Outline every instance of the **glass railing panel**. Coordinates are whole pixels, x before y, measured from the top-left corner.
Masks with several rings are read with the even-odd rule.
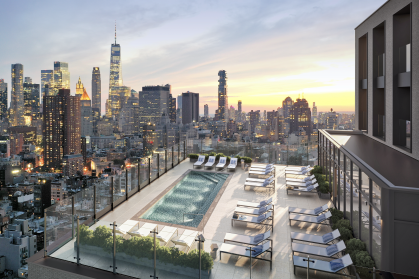
[[[362,209],[361,216],[361,237],[362,241],[366,244],[367,251],[371,254],[370,245],[370,228],[372,216],[370,216],[369,206],[368,197],[364,195],[361,195],[362,204],[361,205],[361,211]]]
[[[129,193],[133,193],[138,191],[138,164],[134,164],[132,165],[131,165],[129,170],[130,172],[130,187],[131,185]]]
[[[178,145],[174,145],[173,148],[173,155],[172,153],[173,158],[173,162],[174,166],[178,164],[179,161],[177,160],[179,160],[178,155]]]
[[[80,231],[79,244],[77,245],[77,238],[73,244],[73,248],[77,253],[77,247],[79,250],[79,254],[80,264],[111,272],[113,271],[113,246],[114,242],[112,225],[110,226],[111,222],[107,221],[100,221],[90,227],[81,224],[79,230]],[[116,236],[118,242],[122,238],[122,234],[117,233]],[[120,224],[115,228],[120,228]]]
[[[92,224],[93,220],[94,208],[94,187],[92,186],[93,187],[85,188],[81,191],[80,192],[73,195],[75,201],[74,208],[74,214],[75,216],[79,216],[80,222],[81,224],[86,223],[86,225],[88,225]]]
[[[112,202],[111,189],[111,179],[112,178],[108,177],[107,178],[98,180],[95,184],[96,184],[96,214],[104,210],[110,206]]]
[[[148,185],[149,179],[149,158],[147,157],[145,158],[141,158],[140,161],[140,187],[141,189]]]
[[[68,253],[76,236],[76,225],[77,227],[76,219],[74,215],[61,212],[64,208],[62,206],[53,208],[48,208],[47,219],[47,235],[46,239],[47,243],[47,254],[52,257],[72,262],[76,261],[73,254]]]
[[[159,174],[160,176],[164,174],[165,172],[165,152],[162,152],[158,154],[159,158]]]
[[[123,186],[121,184],[121,176],[119,175],[114,175],[113,178],[113,202],[117,201],[120,197],[124,196],[124,193],[123,195],[122,190]]]
[[[185,149],[184,142],[180,142],[180,148],[181,150],[180,159],[182,162],[185,158]]]
[[[169,148],[167,150],[167,170],[172,169],[173,166],[172,165],[173,155],[172,150],[173,149]]]
[[[157,154],[153,154],[150,159],[151,168],[151,172],[150,175],[151,181],[155,180],[157,177],[158,169]]]

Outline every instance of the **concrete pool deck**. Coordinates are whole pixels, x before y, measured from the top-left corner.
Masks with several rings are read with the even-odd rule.
[[[298,268],[295,276],[293,266],[290,233],[295,231],[320,235],[331,231],[330,226],[309,224],[297,222],[289,226],[288,211],[289,206],[299,207],[312,209],[327,203],[331,205],[331,200],[323,200],[314,194],[299,194],[291,192],[288,196],[286,192],[284,170],[285,166],[276,164],[276,191],[264,189],[247,188],[243,191],[243,185],[249,174],[240,168],[236,169],[214,208],[206,223],[202,228],[203,234],[206,240],[204,249],[209,252],[211,244],[217,244],[221,248],[226,233],[232,233],[254,235],[265,231],[264,226],[236,223],[231,227],[231,218],[238,201],[258,202],[272,197],[275,206],[274,231],[272,236],[273,244],[272,271],[268,262],[252,260],[252,278],[281,278],[290,279],[307,277],[306,270]],[[111,223],[115,220],[117,224],[121,224],[128,220],[138,220],[137,214],[144,209],[174,182],[191,169],[193,164],[186,160],[156,180],[100,219],[101,223]],[[218,252],[210,278],[224,279],[249,278],[250,274],[250,259],[231,255],[223,254],[221,260]],[[121,273],[135,277],[148,278],[152,269],[125,266],[117,269]],[[343,276],[311,271],[310,278],[343,278]],[[183,275],[178,275],[159,270],[156,275],[160,278],[188,278]],[[164,225],[158,225],[158,230],[162,229]],[[197,278],[198,276],[192,275],[189,278]],[[150,220],[146,220],[151,223],[158,223]],[[181,227],[178,232],[182,233]]]

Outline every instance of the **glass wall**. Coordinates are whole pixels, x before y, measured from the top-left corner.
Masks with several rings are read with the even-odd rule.
[[[372,198],[372,218],[371,216],[372,224],[372,255],[376,263],[377,268],[381,268],[381,226],[382,228],[381,219],[381,188],[373,181],[372,190],[373,195]]]

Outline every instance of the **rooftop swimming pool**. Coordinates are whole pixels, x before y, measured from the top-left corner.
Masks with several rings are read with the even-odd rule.
[[[179,182],[140,217],[141,219],[145,219],[197,228],[229,176],[229,174],[223,173],[206,172],[200,171],[191,171]]]

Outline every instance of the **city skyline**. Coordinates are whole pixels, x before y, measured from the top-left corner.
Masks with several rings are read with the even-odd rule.
[[[118,42],[124,50],[121,61],[124,65],[124,84],[138,91],[145,85],[171,84],[174,96],[187,91],[200,92],[202,104],[208,103],[210,115],[217,109],[217,72],[223,68],[229,73],[229,103],[236,104],[239,99],[243,100],[243,110],[248,112],[252,109],[275,109],[288,95],[294,99],[303,92],[309,101],[316,101],[321,112],[333,107],[337,111],[354,111],[354,72],[353,30],[360,21],[376,9],[385,0],[374,0],[359,6],[359,1],[348,1],[336,3],[313,1],[301,11],[297,10],[302,2],[282,3],[267,2],[263,4],[254,2],[227,4],[224,11],[217,11],[217,3],[194,3],[180,9],[182,2],[161,4],[174,16],[169,17],[152,13],[157,4],[130,3],[112,13],[104,4],[92,20],[86,16],[98,7],[94,2],[82,5],[83,9],[79,10],[81,2],[73,2],[63,11],[62,22],[70,20],[76,24],[59,24],[29,48],[19,41],[37,35],[34,28],[47,20],[41,17],[33,19],[30,26],[23,23],[5,31],[3,37],[16,42],[17,48],[4,44],[0,62],[0,78],[10,85],[10,64],[21,63],[25,68],[24,76],[32,77],[34,83],[41,83],[41,70],[51,69],[52,61],[66,61],[69,65],[71,94],[75,94],[76,79],[80,76],[84,82],[88,93],[91,98],[91,68],[96,67],[102,68],[102,115],[108,98],[109,70],[109,45],[114,42],[114,20],[117,20]],[[30,11],[56,9],[58,3],[38,5],[30,2],[23,10],[14,3],[6,3],[4,9],[11,11],[0,19],[5,25],[12,13],[18,19]],[[218,12],[219,17],[229,13],[229,17],[214,24],[212,18]],[[261,97],[274,98],[276,104],[265,105]],[[335,24],[324,26],[323,18],[326,14],[330,15],[329,21]],[[18,38],[12,28],[20,28],[24,34]],[[191,27],[189,22],[199,17],[196,26]],[[349,18],[341,17],[348,12],[354,15]],[[248,18],[260,18],[251,20],[247,23]]]

